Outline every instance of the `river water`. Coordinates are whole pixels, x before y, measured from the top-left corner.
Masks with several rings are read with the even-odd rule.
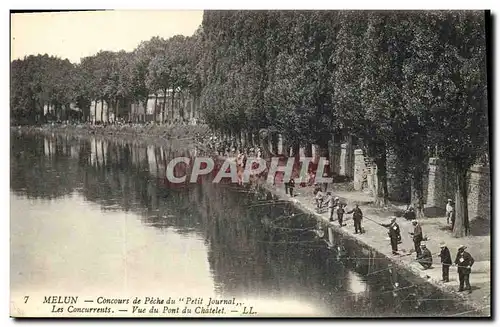
[[[436,294],[422,293],[419,287],[399,277],[384,264],[358,254],[358,259],[346,261],[330,251],[313,230],[317,228],[315,221],[286,204],[269,205],[270,195],[250,188],[224,184],[201,183],[175,187],[165,182],[165,165],[174,155],[194,155],[186,149],[182,150],[91,138],[80,139],[68,137],[32,135],[11,133],[11,216],[10,220],[11,246],[10,254],[11,301],[19,303],[24,296],[75,295],[88,298],[149,296],[163,298],[185,296],[212,298],[236,298],[261,316],[351,317],[440,316],[455,313],[453,305]],[[39,316],[47,312],[47,305],[36,305],[30,308]]]

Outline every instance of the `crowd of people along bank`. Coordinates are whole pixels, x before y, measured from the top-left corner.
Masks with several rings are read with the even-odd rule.
[[[353,209],[347,211],[345,203],[341,203],[338,197],[334,197],[329,191],[324,194],[322,187],[315,183],[314,197],[317,211],[320,212],[323,207],[328,208],[330,222],[337,222],[340,228],[345,227],[344,218],[344,214],[352,214],[354,228],[355,234],[364,233],[364,229],[361,225],[363,218],[363,214],[357,203]],[[469,278],[474,260],[470,253],[466,251],[467,247],[464,245],[459,245],[455,259],[453,263],[450,251],[443,241],[440,245],[440,251],[439,255],[442,266],[442,282],[449,282],[449,272],[450,266],[456,266],[459,279],[459,292],[466,290],[471,292],[471,287]],[[414,244],[414,248],[409,254],[416,253],[416,260],[420,263],[424,270],[431,268],[433,263],[433,255],[424,242],[424,237],[422,227],[416,219],[412,219],[413,231],[409,232],[412,238]],[[388,234],[393,255],[399,255],[398,248],[398,244],[402,243],[401,231],[396,217],[392,217],[389,223],[386,224],[374,222],[388,229]],[[454,225],[455,219],[455,214],[452,200],[448,199],[446,209],[447,223]],[[404,217],[413,217],[414,210],[410,205],[406,210]]]
[[[325,185],[321,186],[315,182],[314,187],[314,197],[316,205],[316,209],[320,212],[325,207],[328,209],[330,222],[335,222],[335,217],[340,228],[345,227],[344,220],[344,214],[352,214],[353,225],[356,234],[361,234],[365,232],[362,226],[363,214],[357,203],[353,209],[347,211],[345,203],[341,203],[338,197],[334,197],[330,192],[324,192]],[[474,260],[470,253],[466,251],[467,247],[463,245],[459,246],[454,262],[453,263],[450,251],[443,241],[440,245],[440,251],[439,255],[442,266],[442,282],[449,282],[449,268],[456,265],[459,279],[459,292],[466,290],[471,291],[471,287],[469,278]],[[412,219],[413,231],[408,233],[412,236],[414,247],[410,254],[416,252],[416,259],[425,270],[431,268],[433,263],[432,254],[425,243],[422,228],[416,219],[414,208],[410,204],[407,208],[403,216],[407,219]],[[211,147],[217,149],[217,154],[222,155],[237,154],[237,167],[245,167],[248,156],[255,156],[260,158],[263,150],[259,147],[253,148],[246,148],[241,151],[233,146],[235,145],[227,141],[219,140],[214,136],[209,139],[208,144],[216,143]],[[398,244],[402,243],[401,232],[396,217],[392,217],[390,223],[385,224],[374,222],[388,229],[388,234],[393,255],[399,255],[398,248]],[[455,221],[455,212],[452,200],[448,199],[446,209],[447,224],[451,224],[451,229],[453,229]],[[285,192],[291,196],[294,197],[295,180],[291,177],[290,180],[284,182]],[[305,180],[300,181],[301,186],[311,185],[315,178],[314,173],[310,170]]]

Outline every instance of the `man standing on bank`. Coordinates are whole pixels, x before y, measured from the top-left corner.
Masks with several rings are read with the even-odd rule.
[[[343,216],[345,212],[343,204],[339,204],[337,207],[337,214],[339,226],[342,227],[343,225]]]
[[[460,292],[464,291],[464,283],[466,288],[471,294],[471,288],[469,278],[471,272],[471,268],[474,263],[474,260],[471,255],[464,250],[468,247],[462,245],[458,248],[458,252],[456,257],[455,264],[458,268],[458,272],[460,285],[458,291]]]
[[[333,196],[331,196],[328,203],[329,217],[329,221],[332,222],[333,222],[334,213],[336,208],[336,199],[339,199],[337,198],[333,198]],[[328,193],[330,193],[329,191]]]
[[[449,250],[444,242],[442,242],[441,244],[440,242],[441,253],[440,251],[439,257],[441,258],[442,268],[442,281],[445,282],[449,282],[449,270],[450,266],[452,263],[451,255]]]
[[[417,220],[412,220],[412,223],[414,227],[414,231],[409,233],[413,236],[414,247],[418,258],[421,254],[421,249],[420,245],[423,239],[423,234],[422,229],[420,225]]]
[[[396,217],[391,218],[391,223],[387,224],[380,224],[384,227],[389,228],[388,234],[389,236],[392,249],[392,254],[394,255],[398,255],[398,242],[399,242],[401,238],[399,225],[396,222]]]
[[[355,230],[355,234],[361,233],[362,233],[362,230],[361,223],[363,216],[361,209],[360,209],[358,204],[356,204],[354,209],[346,213],[349,214],[353,213],[353,218]]]
[[[293,180],[292,176],[288,182],[288,189],[291,197],[293,197],[294,196],[293,191],[294,191],[295,183],[294,178]]]

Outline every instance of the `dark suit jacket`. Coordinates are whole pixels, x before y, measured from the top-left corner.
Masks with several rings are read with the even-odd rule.
[[[474,264],[474,260],[471,255],[468,252],[464,251],[462,253],[458,252],[456,258],[455,263],[458,267],[458,273],[469,274],[470,274],[471,270],[471,269],[466,267],[471,266]]]
[[[392,224],[380,224],[383,226],[389,228],[389,229],[388,233],[390,238],[400,240],[401,238],[399,225],[396,223]]]
[[[441,263],[451,265],[452,263],[451,255],[449,249],[446,247],[444,247],[441,251],[439,255],[441,259]]]

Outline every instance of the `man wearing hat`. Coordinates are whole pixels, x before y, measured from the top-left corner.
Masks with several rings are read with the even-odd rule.
[[[403,215],[403,217],[407,219],[408,220],[412,220],[416,219],[416,214],[413,205],[409,204],[406,209]]]
[[[459,291],[460,292],[464,290],[464,284],[469,293],[471,292],[471,288],[469,280],[469,276],[471,272],[471,268],[474,263],[474,260],[471,255],[464,250],[468,247],[462,245],[458,248],[458,252],[456,257],[455,264],[458,268],[459,282],[460,282]]]
[[[337,207],[337,215],[339,226],[342,227],[343,225],[343,216],[345,212],[344,206],[343,204],[339,204]]]
[[[421,255],[417,256],[417,261],[422,265],[424,269],[429,269],[432,265],[432,255],[428,248],[427,248],[425,244],[422,244],[420,245],[421,249],[420,254]]]
[[[324,195],[322,190],[318,190],[318,191],[315,195],[315,197],[316,207],[319,212],[323,206],[323,202],[325,198],[325,195]]]
[[[440,245],[441,251],[439,255],[437,255],[441,258],[442,268],[442,281],[445,282],[449,282],[449,270],[450,266],[452,263],[451,255],[449,250],[444,242],[443,241]]]
[[[380,224],[384,227],[389,228],[388,234],[389,236],[393,255],[398,255],[398,242],[399,242],[401,238],[399,225],[396,222],[396,217],[393,217],[390,224]]]
[[[413,236],[413,240],[416,253],[417,257],[421,254],[421,249],[420,245],[423,239],[423,234],[422,229],[417,220],[412,220],[412,223],[414,227],[414,231],[409,233]]]
[[[288,188],[290,196],[293,197],[294,195],[295,181],[293,177],[290,177],[289,181],[288,182]]]
[[[355,230],[355,234],[358,234],[358,230],[360,234],[363,233],[362,230],[361,223],[363,216],[363,214],[360,208],[359,209],[359,204],[355,204],[355,208],[346,213],[349,214],[353,213],[353,219]]]
[[[452,223],[452,230],[454,226],[454,209],[452,201],[452,199],[448,199],[446,207],[446,210],[447,224],[450,224],[450,219]]]

